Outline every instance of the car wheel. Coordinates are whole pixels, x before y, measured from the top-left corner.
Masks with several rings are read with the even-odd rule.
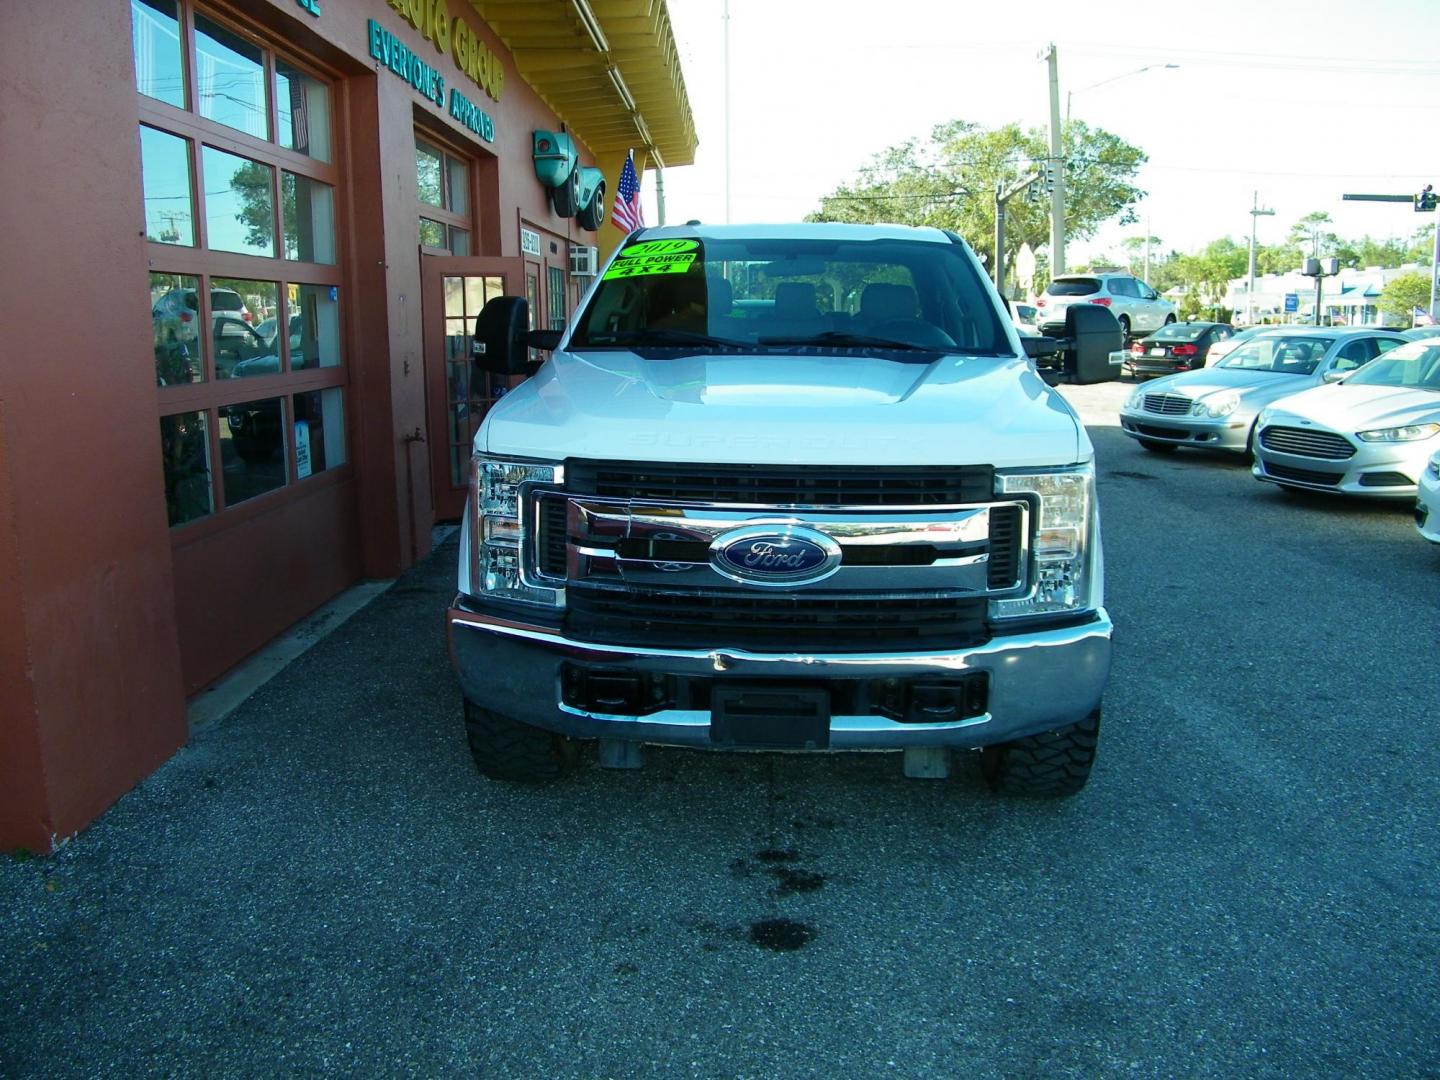
[[[553,208],[556,214],[561,217],[568,218],[575,216],[578,209],[580,186],[580,175],[578,161],[575,167],[565,181],[551,191]]]
[[[1120,315],[1118,319],[1122,336],[1122,340],[1127,346],[1130,340],[1131,323],[1127,315]]]
[[[982,752],[982,772],[991,789],[999,793],[1036,797],[1062,797],[1077,794],[1088,781],[1097,752],[1101,713],[1098,709],[1077,724],[984,748]]]
[[[1158,453],[1168,453],[1173,452],[1177,447],[1173,444],[1142,438],[1137,440],[1142,448],[1148,451]]]
[[[578,758],[574,740],[512,719],[479,706],[467,699],[464,703],[467,739],[477,770],[491,779],[523,783],[542,783],[559,779],[572,770]]]

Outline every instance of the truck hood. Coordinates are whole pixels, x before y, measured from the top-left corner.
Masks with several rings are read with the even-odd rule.
[[[1274,403],[1275,417],[1282,423],[1288,417],[1298,421],[1307,421],[1340,433],[1440,422],[1440,392],[1394,387],[1337,383],[1314,388]]]
[[[699,354],[647,359],[625,350],[589,350],[572,353],[557,351],[536,376],[499,399],[476,436],[475,448],[492,453],[555,460],[569,457],[710,463],[948,465],[985,462],[1000,468],[1077,463],[1092,457],[1089,440],[1069,405],[1021,357],[942,357],[930,363],[900,362],[857,354]]]

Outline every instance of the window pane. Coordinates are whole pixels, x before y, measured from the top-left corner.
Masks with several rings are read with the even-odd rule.
[[[168,521],[172,527],[214,513],[211,481],[208,430],[205,413],[191,412],[160,417],[160,429]]]
[[[200,316],[197,299],[199,281],[198,277],[159,273],[150,273],[153,339],[157,384],[161,386],[179,385],[203,381],[204,373],[198,329]]]
[[[446,208],[457,214],[463,215],[468,213],[468,180],[469,172],[466,163],[447,155],[445,161],[449,201]]]
[[[217,379],[234,378],[277,373],[280,369],[279,345],[274,336],[275,321],[278,316],[279,288],[276,282],[241,279],[212,278],[210,291],[213,361]]]
[[[282,202],[284,221],[284,257],[293,260],[329,264],[335,262],[333,189],[328,185],[282,170]]]
[[[553,330],[564,330],[566,315],[565,274],[563,269],[551,266],[548,270],[548,290],[549,328]]]
[[[278,126],[278,142],[283,147],[301,152],[324,162],[330,162],[330,97],[328,85],[293,67],[285,61],[276,58],[276,91]]]
[[[205,145],[202,151],[208,245],[212,249],[275,257],[275,221],[273,191],[273,167]]]
[[[286,479],[281,399],[274,398],[221,407],[220,446],[222,464],[222,481],[225,505],[230,506],[284,486]]]
[[[449,249],[454,256],[467,256],[469,252],[469,234],[466,230],[450,227],[449,232],[450,241]]]
[[[338,289],[333,286],[309,285],[289,285],[287,300],[287,314],[289,330],[290,367],[294,369],[338,366],[342,362]]]
[[[345,463],[344,419],[342,390],[337,387],[293,396],[292,400],[296,456],[297,480],[330,468],[335,468]]]
[[[131,0],[132,28],[132,41],[137,87],[140,93],[180,108],[185,108],[185,93],[177,0]]]
[[[201,116],[263,139],[269,136],[262,49],[201,15],[197,14],[195,20],[197,106]]]
[[[142,125],[140,131],[146,236],[149,241],[186,246],[195,246],[189,141]]]
[[[416,163],[418,196],[421,201],[437,207],[444,207],[441,176],[442,166],[442,156],[439,151],[431,148],[416,140]]]
[[[422,246],[444,249],[448,250],[447,245],[447,229],[442,223],[423,217],[419,217],[419,241]]]

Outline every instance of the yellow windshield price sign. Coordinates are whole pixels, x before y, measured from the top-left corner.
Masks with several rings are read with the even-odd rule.
[[[691,239],[674,239],[646,241],[631,245],[622,250],[604,274],[604,279],[610,279],[687,272],[699,254],[699,241]]]

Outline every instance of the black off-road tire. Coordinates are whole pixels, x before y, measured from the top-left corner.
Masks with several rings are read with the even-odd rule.
[[[558,216],[566,218],[574,217],[579,208],[580,181],[578,161],[565,181],[551,191],[552,206]]]
[[[577,760],[576,746],[573,740],[493,712],[466,700],[464,704],[467,739],[477,769],[488,778],[511,782],[537,784],[558,780],[572,770]]]
[[[991,789],[1001,794],[1051,798],[1066,797],[1078,793],[1087,783],[1097,752],[1101,713],[1098,709],[1079,723],[1054,731],[1041,733],[982,749],[982,771]]]
[[[1150,452],[1163,453],[1170,453],[1177,449],[1175,444],[1167,443],[1149,439],[1141,438],[1137,440],[1142,448]]]

